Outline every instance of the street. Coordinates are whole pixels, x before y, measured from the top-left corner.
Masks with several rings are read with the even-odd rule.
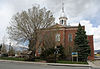
[[[53,66],[40,64],[35,64],[25,63],[21,63],[7,62],[0,62],[0,69],[89,69],[89,67],[76,67],[62,66]]]

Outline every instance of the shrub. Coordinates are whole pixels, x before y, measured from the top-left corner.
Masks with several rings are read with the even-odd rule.
[[[6,52],[5,54],[1,54],[1,57],[8,57],[8,54]]]
[[[64,49],[62,45],[61,46],[57,46],[56,50],[55,48],[49,48],[45,50],[42,50],[42,52],[40,56],[41,59],[47,60],[47,62],[55,62],[55,57],[57,61],[58,60],[64,60],[65,58]]]
[[[51,55],[49,55],[46,59],[46,61],[50,63],[55,62],[55,55],[53,54]]]

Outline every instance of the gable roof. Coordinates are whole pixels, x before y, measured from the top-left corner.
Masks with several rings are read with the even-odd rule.
[[[54,25],[49,28],[62,28],[66,27],[62,25],[57,23],[57,24]]]
[[[57,23],[47,28],[44,29],[58,29],[56,28],[60,29],[62,28],[65,29],[63,28],[68,29],[78,29],[78,26],[65,26]],[[85,26],[82,26],[84,30],[85,30]]]

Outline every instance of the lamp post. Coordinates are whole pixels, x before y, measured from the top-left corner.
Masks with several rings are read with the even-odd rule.
[[[11,45],[11,41],[9,44],[9,55],[10,57],[10,53]]]
[[[55,57],[55,61],[54,61],[56,64],[56,47],[55,45],[55,49],[54,53]]]

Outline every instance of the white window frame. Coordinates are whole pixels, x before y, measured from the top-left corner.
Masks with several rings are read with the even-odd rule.
[[[71,42],[73,41],[72,36],[72,34],[68,34],[68,41]]]

